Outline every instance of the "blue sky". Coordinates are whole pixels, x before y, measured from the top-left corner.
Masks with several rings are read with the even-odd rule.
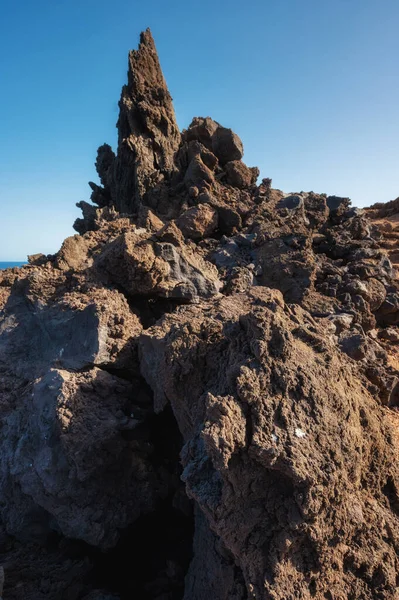
[[[105,141],[115,146],[119,94],[126,77],[128,50],[137,46],[140,31],[151,26],[181,128],[188,126],[193,116],[210,116],[239,133],[245,147],[245,163],[260,166],[261,176],[273,178],[273,186],[288,192],[306,190],[349,196],[357,207],[399,196],[399,77],[397,32],[399,21],[399,0],[202,0],[198,2],[187,0],[113,0],[2,0],[0,21],[1,140],[0,149],[0,260],[24,260],[27,254],[56,252],[65,237],[74,233],[71,225],[79,213],[75,203],[90,196],[88,180],[96,180],[94,165],[97,147]]]

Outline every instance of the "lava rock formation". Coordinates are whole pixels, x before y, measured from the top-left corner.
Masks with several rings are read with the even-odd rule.
[[[399,209],[395,203],[364,210],[351,208],[349,199],[308,192],[285,194],[243,162],[243,145],[236,133],[207,117],[198,117],[180,134],[150,30],[143,32],[138,50],[129,54],[128,81],[121,94],[117,153],[107,143],[99,148],[96,165],[101,184],[90,182],[92,203],[79,202],[83,215],[74,225],[78,234],[66,239],[57,255],[32,255],[27,266],[0,272],[0,564],[5,568],[4,599],[126,600],[309,600],[395,600],[399,594],[399,378],[399,362],[394,348],[399,342],[399,287],[395,267],[395,226],[386,223]]]

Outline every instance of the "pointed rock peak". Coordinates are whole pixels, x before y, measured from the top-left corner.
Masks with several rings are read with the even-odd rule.
[[[163,75],[155,45],[151,32],[147,30],[141,34],[139,48],[129,52],[128,84],[123,88],[120,103],[120,116],[118,124],[120,145],[129,138],[130,146],[137,152],[144,142],[146,158],[142,155],[140,165],[146,169],[170,172],[173,168],[173,156],[180,143],[180,133],[176,121],[172,100]]]
[[[140,43],[139,48],[144,45],[153,48],[156,53],[155,44],[150,28],[147,28],[146,30],[140,33]]]
[[[149,28],[140,34],[140,43],[138,49],[129,51],[129,61],[128,86],[134,89],[136,93],[152,87],[159,87],[167,91],[167,87],[165,82],[160,64],[158,55],[153,37]],[[168,94],[170,102],[171,100],[170,95]]]
[[[210,228],[217,220],[219,229],[225,233],[232,231],[241,224],[240,210],[232,209],[232,204],[241,202],[241,191],[247,192],[255,186],[259,171],[247,167],[242,161],[244,144],[234,132],[208,117],[196,117],[181,135],[176,120],[172,100],[166,84],[151,31],[147,30],[141,33],[138,48],[129,52],[127,82],[123,87],[119,103],[118,136],[118,146],[116,154],[108,144],[103,144],[98,150],[96,165],[101,185],[91,182],[91,200],[99,209],[83,203],[78,204],[83,211],[83,219],[76,221],[75,228],[80,233],[96,227],[99,220],[117,213],[138,218],[145,206],[164,220],[178,217],[182,209],[198,203],[209,203],[218,210],[218,217],[209,210],[205,218],[210,220]],[[190,213],[188,218],[196,220]]]
[[[139,48],[129,52],[128,63],[128,82],[122,89],[119,105],[120,111],[117,125],[118,131],[118,147],[116,155],[106,143],[98,149],[96,166],[102,186],[91,183],[92,192],[91,200],[101,208],[115,208],[118,213],[138,214],[145,201],[146,195],[168,178],[174,170],[174,157],[181,140],[172,102],[162,71],[151,31],[149,29],[141,33]],[[92,228],[92,218],[88,221],[84,214],[83,220],[78,220],[74,227],[80,232]]]

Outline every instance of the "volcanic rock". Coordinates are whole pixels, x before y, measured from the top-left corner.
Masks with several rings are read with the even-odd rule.
[[[92,203],[80,201],[83,216],[74,223],[79,235],[68,237],[55,255],[31,257],[27,266],[0,271],[0,495],[0,564],[5,568],[4,597],[10,600],[65,598],[69,600],[114,600],[128,598],[155,600],[245,600],[332,599],[394,600],[398,597],[399,499],[399,365],[398,200],[364,210],[351,208],[349,199],[312,192],[285,193],[272,187],[268,176],[257,186],[258,170],[242,163],[243,143],[233,131],[208,117],[196,117],[180,135],[150,30],[142,34],[138,50],[129,54],[128,81],[121,94],[116,153],[107,143],[98,148],[96,166],[100,182],[90,182]]]
[[[192,208],[183,213],[177,220],[177,224],[184,236],[195,240],[199,240],[205,237],[209,237],[217,228],[218,224],[218,216],[216,211],[211,207],[205,204]]]
[[[395,444],[391,418],[375,401],[333,344],[329,342],[314,321],[298,308],[294,312],[284,305],[281,294],[264,288],[254,288],[250,294],[224,298],[212,304],[182,309],[143,334],[141,344],[143,374],[155,392],[155,404],[160,407],[169,400],[185,440],[182,452],[183,476],[188,492],[206,516],[212,529],[232,555],[254,598],[287,598],[292,594],[293,576],[297,597],[309,597],[309,585],[313,591],[312,596],[321,598],[330,592],[338,598],[342,588],[369,597],[369,583],[359,577],[355,566],[358,552],[366,570],[379,572],[383,553],[386,558],[381,584],[386,591],[386,597],[392,597],[396,588],[396,552],[380,528],[381,519],[395,527],[397,517],[381,499],[380,476],[385,481],[397,481],[398,472],[394,463]],[[370,444],[375,448],[384,447],[388,453],[387,468],[384,475],[381,466],[375,479],[370,476],[370,455],[361,458],[361,449]],[[376,541],[377,553],[368,553],[356,547],[354,540],[361,539],[363,548],[368,548],[370,536]],[[361,483],[367,477],[367,490]],[[349,421],[343,424],[344,413]]]
[[[237,160],[228,162],[225,166],[227,177],[227,182],[231,185],[238,188],[243,189],[250,187],[256,183],[256,179],[259,174],[259,172],[249,168],[241,161]]]
[[[239,137],[230,129],[219,126],[214,133],[212,137],[212,149],[215,154],[223,165],[231,161],[241,160],[243,153],[243,145]]]
[[[96,165],[103,189],[94,184],[92,200],[100,206],[113,206],[121,213],[136,213],[143,202],[144,196],[174,171],[174,155],[180,143],[180,134],[176,121],[172,101],[163,76],[151,31],[147,30],[141,34],[139,50],[129,52],[128,73],[128,83],[123,87],[119,105],[120,111],[118,123],[118,151],[116,157],[109,145],[105,144],[99,148]],[[92,215],[85,215],[84,220],[90,221],[86,229],[91,228]],[[77,222],[74,227],[81,233],[84,226]]]
[[[216,268],[192,252],[188,246],[177,247],[169,242],[158,243],[147,240],[133,232],[124,234],[109,245],[98,258],[97,267],[107,273],[110,281],[119,285],[129,297],[139,296],[171,298],[194,301],[200,297],[208,297],[217,293],[221,286]]]
[[[198,140],[206,147],[210,150],[212,149],[212,139],[215,132],[220,125],[209,117],[203,118],[199,117],[195,117],[191,123],[188,129],[182,132],[182,138],[184,142],[189,142],[194,140]]]

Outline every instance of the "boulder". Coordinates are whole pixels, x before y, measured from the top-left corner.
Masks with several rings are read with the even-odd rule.
[[[249,188],[255,184],[258,173],[254,172],[254,170],[249,168],[240,160],[234,160],[226,163],[224,168],[226,172],[227,177],[226,178],[227,182],[234,187],[242,189]]]
[[[217,229],[218,223],[218,213],[210,206],[205,204],[201,204],[196,207],[186,210],[177,220],[177,225],[185,237],[195,240],[199,240],[208,237]]]
[[[340,343],[341,350],[351,358],[355,360],[363,360],[367,356],[368,352],[368,348],[367,341],[364,335],[360,333],[353,332],[351,333],[343,333],[340,337],[339,343]]]
[[[342,313],[338,314],[332,315],[328,319],[335,325],[337,334],[338,333],[339,335],[342,331],[350,329],[353,323],[354,319],[354,315],[346,313]]]
[[[151,232],[155,232],[160,230],[164,226],[164,222],[152,211],[148,207],[142,206],[139,211],[137,222],[138,226],[147,230]]]
[[[114,289],[100,288],[83,292],[75,291],[62,293],[62,286],[65,280],[49,281],[45,273],[33,272],[29,279],[13,287],[6,306],[0,316],[0,363],[16,377],[27,381],[39,376],[51,367],[59,367],[63,369],[80,370],[94,365],[109,366],[116,369],[137,369],[135,341],[142,328],[139,318],[131,311],[125,297]],[[54,289],[61,288],[58,298],[54,298]],[[48,285],[49,298],[45,299],[44,292]]]
[[[180,247],[184,245],[184,236],[181,230],[175,221],[172,220],[164,226],[156,233],[156,237],[159,241],[169,243],[174,245]]]
[[[277,204],[277,208],[281,209],[296,210],[303,210],[304,206],[304,201],[302,197],[298,195],[290,195],[281,199]]]
[[[201,297],[205,298],[217,294],[221,286],[216,268],[208,262],[196,255],[186,246],[175,246],[168,242],[155,242],[142,239],[132,232],[124,234],[111,243],[97,259],[97,268],[106,273],[110,280],[122,288],[130,298],[137,296],[170,298],[181,301],[198,301]]]
[[[200,155],[196,155],[190,162],[185,175],[184,179],[187,189],[191,188],[193,186],[200,188],[207,184],[211,185],[214,181],[214,176],[212,172],[205,164],[201,159]]]
[[[380,330],[378,334],[379,339],[386,341],[392,344],[399,344],[399,332],[396,328],[390,327],[388,327],[388,328]]]
[[[219,126],[219,124],[209,117],[204,118],[202,117],[195,117],[192,121],[188,129],[183,131],[182,136],[183,141],[188,142],[195,140],[197,140],[210,150],[212,149],[212,139],[213,135]]]
[[[88,267],[92,260],[88,255],[91,244],[89,239],[86,237],[78,235],[74,235],[65,239],[60,249],[55,258],[55,264],[59,269],[66,270],[70,270],[70,269],[78,271],[82,270]]]
[[[328,209],[329,209],[331,216],[336,217],[341,217],[349,207],[351,202],[349,198],[345,198],[334,196],[328,196],[326,200]]]
[[[219,160],[222,166],[231,161],[241,160],[243,153],[243,145],[239,137],[230,129],[219,126],[214,133],[212,137],[212,150]]]
[[[132,385],[96,368],[79,374],[52,368],[34,383],[32,393],[23,398],[7,420],[7,427],[16,433],[20,432],[18,438],[11,436],[2,439],[1,446],[2,456],[8,458],[1,471],[2,503],[1,514],[9,532],[21,537],[28,534],[23,525],[34,505],[43,508],[41,531],[31,532],[31,538],[35,540],[55,527],[67,537],[82,540],[92,545],[105,548],[113,546],[119,537],[119,530],[133,522],[141,512],[151,510],[162,493],[167,494],[168,484],[165,480],[164,490],[148,484],[157,476],[142,451],[134,452],[134,442],[125,440],[124,431],[132,431],[140,425],[140,421],[129,416],[134,410]],[[19,497],[21,493],[31,501],[24,504]],[[11,473],[14,486],[9,486]],[[117,476],[118,471],[123,472],[123,477]],[[131,407],[126,415],[127,406]]]

